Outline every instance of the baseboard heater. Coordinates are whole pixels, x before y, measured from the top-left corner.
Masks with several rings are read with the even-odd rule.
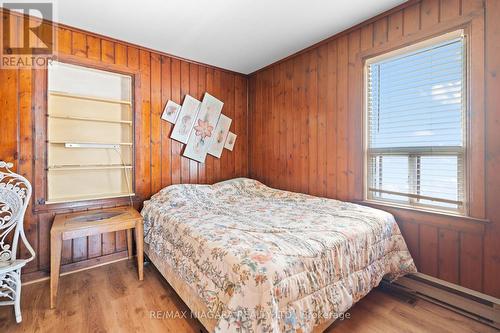
[[[382,280],[381,287],[393,291],[413,295],[442,306],[496,328],[500,330],[500,299],[483,294],[430,276],[418,273],[405,276],[392,283]]]

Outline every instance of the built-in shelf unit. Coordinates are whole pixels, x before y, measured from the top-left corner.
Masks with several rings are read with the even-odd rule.
[[[47,203],[52,203],[133,196],[133,146],[133,123],[132,76],[54,61],[49,67],[48,76],[47,151]]]

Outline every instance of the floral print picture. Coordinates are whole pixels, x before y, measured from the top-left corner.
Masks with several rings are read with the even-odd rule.
[[[230,127],[232,120],[228,117],[222,114],[221,114],[215,130],[214,136],[211,143],[208,153],[213,156],[220,158],[223,150]]]
[[[183,103],[177,120],[171,135],[171,138],[176,140],[182,143],[187,143],[192,129],[194,125],[199,111],[199,107],[201,102],[189,95],[186,95]]]
[[[232,132],[229,132],[227,136],[226,142],[225,143],[224,148],[228,149],[229,151],[233,151],[234,146],[237,136],[237,135]]]
[[[204,163],[209,147],[214,136],[216,124],[221,114],[223,104],[221,101],[207,93],[205,93],[197,118],[183,154],[184,156],[202,163]]]
[[[176,121],[180,111],[181,107],[180,105],[170,100],[169,100],[166,105],[161,118],[173,124],[175,124]]]

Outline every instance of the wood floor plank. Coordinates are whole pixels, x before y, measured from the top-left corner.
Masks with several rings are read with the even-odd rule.
[[[144,282],[137,279],[134,259],[115,263],[61,277],[60,282],[57,309],[49,309],[49,281],[25,285],[22,290],[22,306],[23,322],[19,325],[15,323],[12,307],[0,307],[0,332],[16,333],[21,332],[191,332],[205,332],[200,322],[189,315],[189,310],[152,264],[146,265]],[[335,333],[353,333],[445,332],[459,333],[464,332],[495,332],[494,329],[444,308],[420,299],[411,303],[376,288],[347,312],[345,318],[334,323],[326,332]],[[176,310],[179,314],[186,313],[187,317],[169,318],[159,318],[158,313],[175,313]]]

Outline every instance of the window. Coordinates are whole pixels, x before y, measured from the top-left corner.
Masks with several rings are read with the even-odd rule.
[[[126,75],[53,61],[48,70],[47,154],[47,203],[52,203],[133,196],[133,121],[132,98],[132,77]]]
[[[370,59],[366,63],[367,120],[366,193],[367,199],[401,204],[415,207],[454,211],[465,215],[466,163],[466,65],[465,39],[460,31],[443,36],[397,51]]]

